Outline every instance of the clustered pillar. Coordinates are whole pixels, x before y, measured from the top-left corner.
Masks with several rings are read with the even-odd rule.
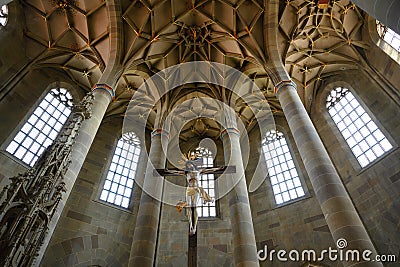
[[[235,174],[226,174],[225,177],[228,189],[233,188],[228,194],[228,196],[233,242],[233,251],[235,266],[259,266],[256,243],[255,238],[251,213],[247,188],[245,177],[240,144],[240,133],[238,129],[234,128],[228,128],[221,132],[221,138],[223,142],[225,160],[225,164],[235,166],[236,170]]]
[[[369,249],[372,253],[369,258],[373,259],[376,254],[373,244],[352,202],[317,133],[298,95],[295,84],[290,81],[282,81],[276,87],[276,95],[280,102],[297,146],[314,189],[315,193],[335,242],[344,238],[347,242],[347,247],[343,250],[356,249],[361,253]],[[361,261],[343,261],[344,266],[384,266],[380,262],[366,262],[361,259]]]
[[[159,223],[159,219],[163,187],[163,177],[155,174],[154,170],[158,168],[163,169],[165,165],[166,158],[162,146],[162,142],[163,138],[168,138],[168,134],[165,130],[157,129],[152,132],[152,138],[145,176],[142,190],[143,189],[140,201],[136,224],[131,250],[129,262],[129,266],[133,266],[150,267],[154,265],[155,254],[157,243],[157,239]]]

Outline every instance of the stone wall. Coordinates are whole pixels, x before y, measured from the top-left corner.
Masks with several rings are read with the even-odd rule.
[[[121,134],[122,119],[103,122],[81,170],[52,237],[41,264],[43,266],[89,266],[93,265],[108,266],[127,266],[128,262],[140,195],[141,190],[134,189],[130,210],[126,210],[100,201],[99,196],[117,142]],[[142,165],[146,165],[146,160],[141,160],[138,169],[138,175],[144,175],[144,169]],[[142,153],[146,154],[146,149],[142,149]]]
[[[0,190],[2,190],[4,186],[8,186],[11,182],[9,178],[13,177],[27,170],[27,167],[20,161],[5,151],[0,151]]]
[[[42,99],[48,92],[49,90],[58,86],[68,89],[73,97],[75,102],[79,102],[84,95],[82,91],[75,86],[71,84],[69,80],[56,71],[52,70],[37,69],[28,73],[21,82],[16,85],[13,90],[8,93],[1,102],[0,109],[0,139],[1,149],[5,149],[14,136],[26,121]]]
[[[1,54],[0,63],[0,99],[2,99],[6,92],[10,91],[13,87],[12,80],[17,77],[19,81],[24,75],[22,68],[28,64],[30,60],[29,57],[31,55],[26,55],[25,48],[26,43],[32,43],[23,37],[24,22],[24,13],[22,10],[22,4],[18,1],[14,1],[7,5],[9,13],[6,26],[0,29],[0,47]]]

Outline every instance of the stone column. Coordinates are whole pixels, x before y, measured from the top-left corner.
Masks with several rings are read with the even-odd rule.
[[[346,251],[352,249],[360,250],[360,256],[364,250],[369,250],[372,252],[371,259],[376,255],[376,251],[370,238],[343,184],[308,115],[298,95],[295,84],[290,81],[281,81],[276,87],[276,95],[280,102],[304,164],[312,184],[326,221],[336,244],[341,239],[347,240],[347,247],[342,250]],[[374,262],[367,262],[360,260],[359,262],[355,261],[343,261],[344,266],[383,266],[382,263]]]
[[[234,128],[227,128],[221,132],[221,138],[223,142],[225,162],[226,165],[236,166],[236,172],[233,174],[226,174],[225,178],[227,182],[228,189],[232,188],[228,195],[233,241],[234,257],[235,266],[259,266],[259,263],[257,255],[257,250],[252,219],[246,182],[240,145],[240,133],[238,129]]]
[[[159,223],[160,210],[161,204],[163,185],[163,177],[154,175],[154,169],[159,168],[164,169],[166,158],[162,148],[162,138],[168,138],[169,134],[165,131],[161,129],[157,129],[152,132],[152,137],[150,149],[140,202],[139,207],[130,255],[129,266],[151,267],[154,265]]]
[[[108,106],[114,96],[114,92],[112,88],[106,84],[96,84],[92,90],[94,97],[93,103],[91,109],[91,117],[83,121],[74,144],[71,149],[71,164],[66,173],[64,179],[67,191],[64,193],[51,222],[49,224],[48,233],[44,241],[44,244],[48,244],[55,228],[75,182],[96,134]],[[46,248],[44,245],[39,252],[39,254],[35,261],[35,265],[39,264]]]
[[[140,203],[141,193],[142,195],[142,190],[141,186],[143,185],[144,178],[147,166],[148,157],[146,149],[145,140],[143,140],[143,145],[140,154],[139,159],[140,157],[140,161],[137,168],[132,195],[133,196],[131,202],[130,207],[134,216],[133,220],[132,221],[132,233],[134,233],[134,227],[136,223],[139,207],[138,203]]]
[[[352,0],[352,2],[373,17],[381,22],[385,25],[390,28],[397,33],[400,34],[400,16],[398,15],[400,12],[400,1],[396,0],[384,0],[386,1],[378,0]]]

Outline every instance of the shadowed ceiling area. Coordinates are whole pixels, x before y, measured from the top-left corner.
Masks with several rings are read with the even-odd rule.
[[[319,84],[324,78],[344,70],[357,68],[363,64],[363,49],[367,48],[361,37],[361,30],[363,23],[363,14],[349,0],[338,0],[328,1],[328,5],[320,6],[317,1],[303,0],[269,1],[263,0],[193,0],[189,1],[175,0],[121,0],[118,21],[122,32],[120,40],[120,58],[124,71],[116,89],[116,95],[105,116],[109,118],[123,116],[132,96],[144,81],[159,71],[177,64],[194,61],[208,61],[222,63],[237,69],[249,76],[261,90],[267,99],[273,113],[281,115],[281,108],[273,92],[273,86],[265,68],[268,64],[280,57],[292,79],[296,82],[300,96],[309,111]],[[98,81],[107,66],[110,55],[110,21],[108,1],[100,0],[20,0],[25,18],[24,34],[26,42],[26,53],[32,59],[32,68],[54,68],[65,74],[86,93]],[[182,98],[195,99],[202,95],[221,100],[225,97],[229,98],[231,93],[216,86],[204,84],[195,84],[176,88],[170,92],[171,102]],[[193,134],[201,136],[215,136],[213,123],[207,119],[194,121],[185,126]],[[246,103],[239,100],[234,108],[247,128],[253,127],[254,113],[247,110]],[[151,107],[144,105],[138,107],[138,118],[144,113],[143,109],[157,110],[157,106]],[[154,126],[154,113],[146,124],[150,129]],[[271,39],[276,40],[276,46],[270,46]],[[275,16],[277,21],[273,25],[270,18]]]

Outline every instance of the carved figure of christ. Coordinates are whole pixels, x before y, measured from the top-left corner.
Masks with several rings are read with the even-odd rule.
[[[176,175],[186,176],[186,184],[187,182],[185,201],[179,201],[177,204],[177,209],[180,210],[187,207],[187,215],[189,223],[189,231],[190,235],[194,235],[196,233],[198,218],[197,209],[197,205],[200,198],[202,198],[203,204],[214,201],[214,199],[208,195],[208,194],[199,184],[200,176],[204,174],[214,174],[231,173],[235,173],[236,169],[235,166],[206,167],[198,167],[198,160],[187,160],[185,164],[185,168],[183,170],[174,168],[172,169],[158,169],[154,170],[161,176]]]

